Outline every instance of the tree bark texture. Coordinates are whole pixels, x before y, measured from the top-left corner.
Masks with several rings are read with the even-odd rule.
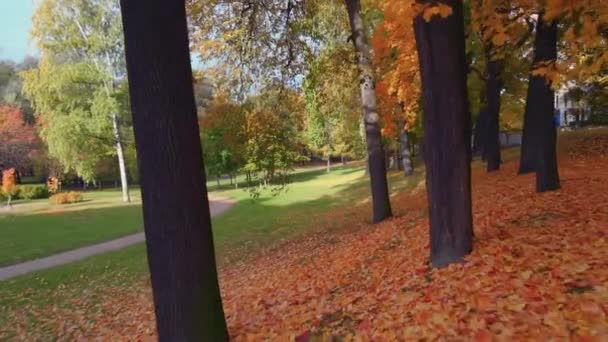
[[[520,160],[519,174],[524,174],[536,171],[539,160],[539,151],[545,143],[540,139],[547,139],[546,143],[551,144],[551,134],[548,129],[543,129],[543,122],[548,120],[550,114],[550,122],[553,128],[554,102],[554,93],[547,81],[544,77],[530,73],[522,136],[522,142]],[[541,12],[536,27],[536,36],[534,46],[534,56],[532,69],[542,64],[555,62],[557,54],[557,23],[555,22],[546,25],[542,18],[543,14]],[[546,153],[550,153],[549,148],[544,148]],[[551,167],[550,162],[544,166]]]
[[[541,77],[534,84],[532,88],[533,94],[532,98],[528,98],[531,103],[530,109],[532,115],[538,115],[538,120],[536,162],[535,168],[536,174],[536,188],[537,192],[544,192],[560,189],[560,182],[557,163],[556,147],[557,139],[557,133],[554,120],[555,112],[554,92],[550,85],[545,78]],[[543,56],[543,60],[553,64],[556,61],[557,55],[557,40],[558,30],[556,21],[547,24],[543,23],[542,19],[539,19],[539,26],[537,36],[540,42],[535,46],[540,55]]]
[[[142,193],[145,232],[156,316],[158,337],[159,341],[228,341],[228,336],[218,283],[209,208],[192,82],[185,8],[184,0],[121,0],[131,103]]]
[[[440,267],[463,261],[464,256],[471,252],[473,234],[471,200],[471,174],[470,165],[471,153],[470,114],[467,101],[465,42],[462,1],[457,0],[441,1],[453,7],[453,14],[444,19],[436,15],[427,23],[421,16],[415,17],[414,26],[420,65],[423,95],[424,155],[426,166],[426,180],[429,208],[431,251],[431,262],[433,266]],[[420,4],[432,4],[432,0],[420,0]]]
[[[560,185],[557,163],[556,150],[557,133],[554,123],[555,106],[554,101],[554,93],[548,81],[541,75],[534,75],[530,73],[523,132],[519,173],[523,174],[536,171],[536,188],[538,192],[542,192],[559,189]],[[536,38],[534,48],[534,58],[532,68],[536,68],[540,65],[550,65],[556,62],[557,54],[557,22],[545,23],[540,14],[536,29]]]

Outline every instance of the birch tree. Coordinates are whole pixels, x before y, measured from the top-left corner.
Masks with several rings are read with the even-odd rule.
[[[119,165],[123,202],[130,202],[124,148],[124,134],[131,132],[122,127],[129,120],[126,109],[126,76],[119,3],[113,0],[42,0],[33,16],[32,35],[41,53],[40,66],[23,73],[25,92],[32,102],[42,124],[41,135],[48,145],[50,154],[59,160],[66,169],[73,169],[87,182],[95,179],[95,165],[107,154],[115,155]]]

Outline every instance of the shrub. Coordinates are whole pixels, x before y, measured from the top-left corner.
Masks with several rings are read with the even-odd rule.
[[[61,183],[57,177],[49,177],[47,180],[47,186],[48,192],[51,194],[57,194],[61,186]]]
[[[71,191],[67,193],[67,195],[69,203],[74,203],[81,202],[83,201],[83,197],[82,193],[78,192]]]
[[[58,193],[54,195],[49,198],[50,203],[56,205],[70,204],[79,202],[83,201],[83,197],[81,193],[80,192],[76,192],[70,191],[71,192],[66,192]]]
[[[18,186],[19,190],[19,198],[27,200],[49,198],[49,193],[45,185],[22,185]]]
[[[3,194],[6,199],[7,199],[7,203],[10,207],[12,199],[16,199],[19,194],[19,190],[16,186],[17,177],[16,170],[12,168],[2,171],[2,182],[0,190]]]

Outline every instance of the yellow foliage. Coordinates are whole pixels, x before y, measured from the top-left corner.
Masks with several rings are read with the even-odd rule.
[[[78,192],[70,191],[71,192],[66,192],[58,193],[50,197],[49,200],[51,204],[58,205],[69,204],[81,202],[83,201],[83,198],[82,193]]]

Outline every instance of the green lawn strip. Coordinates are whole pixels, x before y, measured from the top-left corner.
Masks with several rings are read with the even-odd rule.
[[[133,233],[142,231],[141,205],[127,205],[114,207],[32,215],[0,215],[0,265],[7,265],[53,254],[92,244],[106,241]]]

